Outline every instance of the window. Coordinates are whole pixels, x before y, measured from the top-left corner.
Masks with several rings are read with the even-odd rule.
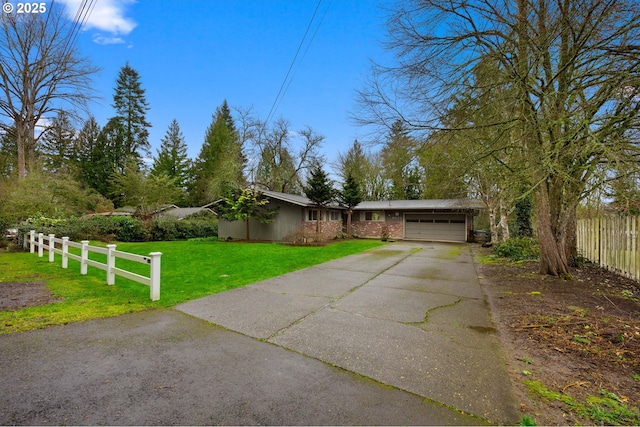
[[[329,220],[332,221],[340,221],[341,219],[341,215],[339,211],[330,211],[329,214]]]
[[[382,219],[381,213],[377,211],[368,211],[366,212],[365,213],[365,221],[381,221]]]
[[[318,217],[318,211],[314,209],[309,209],[308,211],[308,215],[307,220],[310,221],[317,221]]]

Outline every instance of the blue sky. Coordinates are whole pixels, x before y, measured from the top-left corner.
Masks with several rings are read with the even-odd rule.
[[[253,108],[261,120],[266,119],[317,6],[318,0],[99,0],[78,39],[78,49],[102,70],[94,79],[99,100],[89,107],[101,126],[114,114],[111,105],[117,73],[127,61],[139,72],[149,105],[148,119],[152,124],[150,141],[154,155],[172,119],[177,118],[188,145],[190,157],[194,158],[198,153],[215,109],[226,99],[231,107]],[[292,81],[272,118],[287,118],[295,131],[308,125],[326,137],[322,152],[333,162],[338,152],[345,152],[355,138],[363,140],[368,131],[351,123],[348,116],[354,109],[355,91],[367,75],[370,57],[379,61],[386,54],[382,48],[385,14],[378,0],[321,0],[318,12],[292,71]],[[81,0],[55,0],[64,4],[71,16],[75,14]]]

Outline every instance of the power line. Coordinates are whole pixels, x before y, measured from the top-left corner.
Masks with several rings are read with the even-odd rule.
[[[321,19],[304,51],[300,60],[297,65],[298,65],[294,71],[286,86],[283,93],[278,102],[275,109],[277,110],[280,104],[284,98],[291,84],[294,79],[296,73],[304,59],[320,28],[333,2],[325,9]]]
[[[292,61],[287,72],[283,81],[280,87],[277,95],[266,118],[266,123],[268,123],[273,114],[282,94],[283,97],[283,91],[287,82],[287,81],[304,43],[322,2],[322,0],[318,0],[317,5],[307,27],[303,37],[300,43]]]

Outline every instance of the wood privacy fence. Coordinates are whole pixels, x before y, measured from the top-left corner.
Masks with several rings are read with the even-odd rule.
[[[580,254],[589,260],[601,266],[640,282],[640,243],[639,239],[640,217],[629,216],[625,217],[604,216],[602,217],[578,220],[577,229],[577,247]]]
[[[70,241],[68,237],[56,238],[54,234],[45,235],[41,233],[36,234],[35,230],[31,230],[24,240],[24,247],[34,254],[37,247],[39,257],[43,257],[44,249],[48,251],[48,262],[54,262],[55,254],[61,254],[62,260],[62,268],[68,268],[68,260],[71,259],[80,262],[80,275],[87,275],[88,265],[106,271],[106,280],[108,285],[114,285],[116,275],[141,283],[150,287],[150,300],[155,301],[160,300],[160,274],[161,252],[151,252],[148,257],[116,250],[116,244],[110,244],[105,248],[90,246],[88,241],[77,242]],[[150,265],[150,272],[149,277],[144,276],[116,267],[116,258],[127,259],[127,260]],[[106,255],[106,264],[89,259],[90,252]],[[75,248],[80,250],[80,255],[69,252],[69,248]]]

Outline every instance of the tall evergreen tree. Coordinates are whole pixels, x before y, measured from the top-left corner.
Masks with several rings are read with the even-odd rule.
[[[347,234],[351,236],[351,225],[353,208],[362,202],[362,198],[361,185],[356,180],[350,172],[348,172],[340,195],[340,202],[347,207]]]
[[[151,125],[146,118],[146,114],[149,108],[145,95],[145,89],[142,88],[139,73],[127,63],[120,70],[116,84],[112,105],[116,112],[115,117],[122,127],[124,135],[124,146],[127,153],[127,158],[130,155],[140,158],[142,154],[147,154],[150,148],[148,137],[149,134],[148,129]]]
[[[7,127],[4,129],[0,129],[0,180],[19,176],[18,175],[17,148],[15,132],[15,127]]]
[[[164,138],[161,141],[161,147],[157,151],[157,156],[154,161],[150,174],[158,176],[163,174],[174,180],[180,188],[184,188],[188,181],[190,165],[190,161],[187,154],[187,146],[183,135],[180,129],[178,122],[174,119],[169,126]]]
[[[68,113],[61,110],[53,120],[40,140],[41,142],[40,152],[44,169],[50,172],[63,172],[70,173],[76,169],[77,151],[75,145],[75,130],[72,125]]]
[[[221,107],[217,108],[212,122],[205,135],[205,139],[199,154],[194,163],[193,170],[193,182],[190,189],[190,198],[192,203],[201,205],[217,199],[223,194],[223,190],[229,186],[241,187],[245,185],[245,181],[243,173],[244,165],[244,160],[241,143],[228,105],[225,99]]]
[[[94,189],[103,196],[109,198],[110,194],[109,180],[114,170],[113,164],[111,160],[111,151],[108,144],[108,140],[95,119],[91,116],[85,123],[83,127],[78,134],[76,143],[78,148],[78,165],[79,177],[85,184]]]
[[[414,157],[415,143],[408,133],[401,121],[397,120],[392,126],[387,143],[381,150],[385,178],[390,182],[391,194],[391,199],[407,199],[407,188],[411,169],[417,167],[411,164],[414,163]],[[414,194],[416,190],[415,183],[412,183],[410,193],[413,198],[420,198]]]
[[[316,234],[320,231],[319,226],[322,208],[335,199],[336,193],[327,175],[319,164],[311,171],[310,179],[305,187],[304,185],[304,191],[306,196],[315,206],[317,211],[316,224]]]

